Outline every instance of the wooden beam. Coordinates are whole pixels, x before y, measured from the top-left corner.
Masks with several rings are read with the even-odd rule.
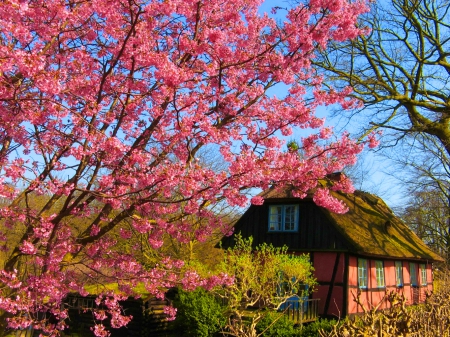
[[[324,315],[328,315],[328,311],[334,287],[335,280],[337,272],[341,254],[340,252],[336,254],[336,258],[334,266],[331,280],[331,284],[328,289],[328,292],[324,308]]]

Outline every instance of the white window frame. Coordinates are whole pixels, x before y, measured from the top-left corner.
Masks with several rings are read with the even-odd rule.
[[[375,265],[376,279],[377,287],[380,288],[385,288],[385,280],[384,265],[383,261],[379,260],[375,260]]]
[[[427,275],[426,264],[420,264],[419,267],[421,278],[420,283],[421,281],[421,285],[427,285]]]
[[[299,205],[291,204],[279,204],[277,205],[269,205],[269,211],[268,228],[269,232],[298,232],[299,212]],[[286,210],[290,207],[294,207],[294,224],[293,229],[286,229]],[[276,209],[281,209],[281,214],[277,211],[275,212]]]
[[[357,274],[358,278],[358,287],[361,289],[367,289],[368,287],[368,260],[366,259],[358,258]]]
[[[395,261],[395,267],[396,285],[398,287],[403,287],[404,283],[403,285],[403,265],[402,261]]]

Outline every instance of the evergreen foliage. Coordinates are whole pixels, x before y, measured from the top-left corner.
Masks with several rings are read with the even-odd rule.
[[[279,337],[277,336],[293,337],[298,336],[299,330],[294,326],[294,322],[289,320],[287,316],[282,313],[273,311],[267,311],[266,313],[256,326],[257,333],[264,337]]]
[[[226,322],[226,319],[224,315],[224,306],[221,305],[213,295],[207,292],[202,288],[197,288],[196,290],[189,292],[183,291],[180,288],[174,302],[174,305],[177,309],[177,314],[176,319],[173,324],[174,328],[177,332],[183,332],[183,336],[190,337],[206,337],[218,335],[222,330]]]

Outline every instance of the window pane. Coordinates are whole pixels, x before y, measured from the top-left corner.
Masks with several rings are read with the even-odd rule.
[[[273,205],[269,207],[269,231],[296,231],[298,228],[298,205]]]
[[[427,285],[427,281],[426,266],[425,264],[421,264],[420,266],[421,276],[421,284],[423,285]]]
[[[378,287],[384,287],[385,285],[384,273],[384,269],[383,262],[381,261],[375,261],[376,276],[377,286]]]
[[[270,206],[269,211],[269,230],[272,231],[278,231],[282,229],[282,213],[283,207],[281,206]]]
[[[415,263],[410,263],[410,274],[411,284],[412,286],[416,286],[418,285],[417,276],[417,267]]]
[[[294,231],[296,228],[296,222],[297,210],[297,206],[291,205],[289,206],[285,206],[285,225],[284,229],[287,231]]]
[[[361,288],[367,288],[367,260],[365,259],[358,259],[358,286]]]
[[[396,282],[396,286],[399,287],[403,286],[403,273],[402,262],[400,261],[396,261],[395,264]]]

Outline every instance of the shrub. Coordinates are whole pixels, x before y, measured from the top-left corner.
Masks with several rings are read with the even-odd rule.
[[[226,322],[226,319],[224,315],[224,307],[220,305],[214,296],[208,293],[203,288],[199,288],[194,291],[188,292],[179,289],[174,301],[174,305],[177,309],[177,317],[173,324],[174,329],[178,332],[183,332],[183,336],[207,337],[217,335],[223,328]]]
[[[304,325],[300,332],[297,336],[300,337],[318,337],[319,335],[319,331],[328,332],[332,331],[333,326],[339,323],[335,320],[320,319],[320,320],[315,321],[308,324]]]
[[[268,311],[264,313],[264,317],[260,320],[256,326],[256,330],[258,334],[265,332],[260,336],[269,337],[277,337],[281,336],[286,337],[293,337],[298,336],[299,330],[294,326],[294,322],[289,320],[286,316],[281,313],[274,311]]]

